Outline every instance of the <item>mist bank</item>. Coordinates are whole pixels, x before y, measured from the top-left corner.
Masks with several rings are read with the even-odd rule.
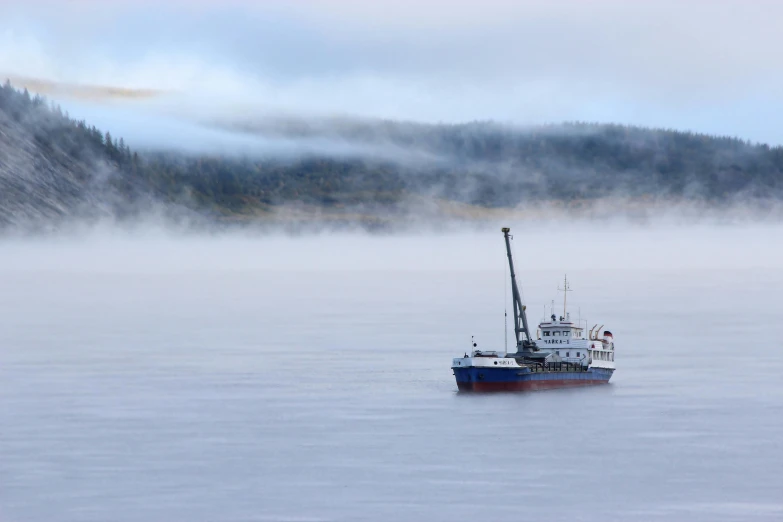
[[[291,235],[279,230],[268,233],[245,229],[213,234],[190,231],[185,233],[158,225],[150,225],[129,230],[103,224],[71,234],[62,233],[51,237],[4,238],[0,272],[29,271],[107,273],[176,273],[192,271],[379,271],[412,270],[453,271],[498,271],[498,288],[502,288],[507,266],[503,236],[499,226],[436,233],[420,230],[387,235],[350,231],[328,231]],[[773,239],[783,233],[782,224],[686,224],[661,221],[656,223],[634,224],[616,220],[597,226],[595,222],[529,221],[508,220],[503,224],[511,227],[514,253],[518,272],[540,271],[571,272],[581,270],[644,270],[779,269],[783,264],[783,247]]]
[[[57,106],[6,83],[0,91],[0,223],[6,232],[38,232],[110,222],[122,226],[160,221],[175,227],[215,230],[244,227],[262,230],[281,228],[291,231],[354,228],[385,230],[493,225],[506,220],[535,220],[556,218],[645,221],[668,215],[680,220],[780,220],[783,197],[783,148],[751,143],[739,139],[624,126],[577,123],[529,127],[480,122],[452,125],[352,119],[253,118],[201,121],[202,127],[241,139],[250,147],[241,152],[202,153],[164,148],[133,150],[123,139],[70,116]]]

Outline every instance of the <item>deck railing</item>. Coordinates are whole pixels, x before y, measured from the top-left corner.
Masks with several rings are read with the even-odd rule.
[[[525,366],[529,367],[532,373],[557,372],[582,372],[587,371],[588,368],[581,363],[559,362],[551,362],[549,363],[525,363]]]

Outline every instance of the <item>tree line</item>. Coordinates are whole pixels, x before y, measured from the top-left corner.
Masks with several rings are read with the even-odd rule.
[[[783,194],[783,149],[733,138],[667,130],[576,122],[522,129],[485,121],[454,125],[431,125],[381,121],[343,125],[328,131],[357,143],[394,145],[401,154],[400,160],[374,158],[371,154],[348,157],[308,154],[292,159],[185,154],[163,151],[133,151],[124,141],[66,113],[59,106],[6,82],[0,90],[0,108],[7,117],[32,133],[43,155],[58,151],[77,161],[108,164],[114,173],[109,181],[116,193],[131,199],[144,192],[164,201],[182,202],[201,212],[227,216],[293,202],[326,207],[380,206],[393,208],[412,194],[489,207],[512,207],[539,200],[589,200],[615,196],[696,199],[717,203],[733,197],[780,198]],[[432,160],[407,161],[405,152],[426,152]],[[85,183],[95,175],[84,171]]]

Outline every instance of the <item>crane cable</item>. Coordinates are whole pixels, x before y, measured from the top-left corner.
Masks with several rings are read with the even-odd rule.
[[[507,348],[508,344],[507,319],[507,303],[508,281],[505,279],[508,269],[509,271],[507,259],[504,260],[503,277],[504,299],[504,341],[505,345],[504,347],[506,355],[508,352]]]

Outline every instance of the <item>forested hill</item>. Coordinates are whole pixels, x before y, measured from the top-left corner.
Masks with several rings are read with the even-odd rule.
[[[43,98],[15,90],[7,82],[0,90],[0,228],[54,227],[65,218],[123,218],[143,201],[140,207],[147,208],[150,191],[148,185],[139,174],[138,166],[141,162],[137,154],[131,152],[122,139],[117,140],[82,121],[73,121],[57,107],[48,105]]]
[[[738,199],[783,200],[783,148],[752,144],[738,139],[614,125],[568,124],[531,128],[520,128],[492,123],[429,125],[382,121],[275,121],[232,123],[221,126],[245,137],[284,140],[292,144],[318,141],[322,148],[288,155],[250,154],[239,156],[187,155],[164,151],[132,151],[121,138],[73,119],[43,99],[5,84],[0,91],[0,222],[7,227],[25,223],[45,224],[77,216],[133,218],[148,211],[153,206],[214,220],[264,221],[281,208],[316,208],[321,216],[332,214],[364,217],[381,213],[389,217],[411,211],[410,201],[435,201],[459,203],[481,208],[517,208],[544,201],[578,202],[582,205],[607,198],[694,200],[715,204]],[[331,151],[329,144],[340,144],[339,152]]]

